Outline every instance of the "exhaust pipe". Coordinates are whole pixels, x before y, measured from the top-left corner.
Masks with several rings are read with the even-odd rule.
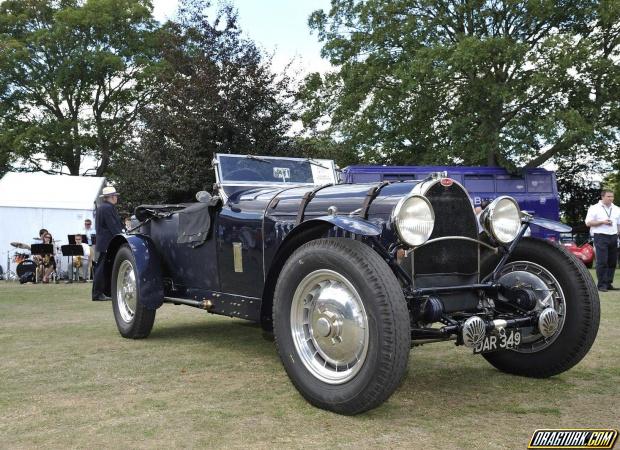
[[[196,300],[177,298],[168,297],[164,297],[164,303],[170,303],[178,305],[181,304],[198,308],[208,311],[212,309],[213,305],[212,301],[208,299],[200,300]]]

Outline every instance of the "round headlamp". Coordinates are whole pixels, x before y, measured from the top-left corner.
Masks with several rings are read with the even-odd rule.
[[[394,210],[393,216],[393,220],[399,237],[402,241],[411,246],[417,246],[426,242],[429,238],[433,230],[435,217],[433,209],[429,201],[424,197],[418,194],[414,194],[401,199]]]
[[[521,215],[519,207],[516,201],[512,197],[503,196],[497,198],[487,206],[480,216],[480,221],[485,230],[497,241],[504,244],[511,242],[517,237],[521,226]]]

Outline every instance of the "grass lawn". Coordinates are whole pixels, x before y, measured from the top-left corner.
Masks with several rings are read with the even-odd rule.
[[[89,302],[89,285],[23,285],[0,282],[0,448],[69,447],[143,448],[148,447],[286,447],[525,448],[535,428],[616,427],[620,426],[620,328],[620,291],[601,294],[602,318],[597,340],[588,356],[575,369],[550,379],[536,380],[502,374],[466,349],[447,343],[429,345],[412,350],[408,374],[395,394],[381,407],[357,417],[344,417],[311,407],[294,389],[281,366],[273,343],[262,339],[260,327],[240,320],[214,316],[189,307],[166,305],[159,309],[151,337],[136,341],[121,338],[116,329],[110,302]]]

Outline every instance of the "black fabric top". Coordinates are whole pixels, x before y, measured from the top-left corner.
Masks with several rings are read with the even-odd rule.
[[[181,204],[155,205],[141,205],[135,208],[134,213],[138,221],[143,222],[149,219],[155,220],[167,217],[173,214],[177,214],[179,218],[178,227],[177,243],[182,244],[187,244],[193,247],[201,246],[209,236],[213,211],[221,202],[220,197],[215,196],[204,202]]]
[[[174,212],[187,207],[190,205],[184,204],[167,204],[165,205],[141,205],[136,207],[134,211],[137,220],[141,222],[149,218],[162,218],[170,216]]]
[[[122,233],[122,226],[121,221],[115,206],[108,202],[104,201],[96,210],[96,250],[99,252],[106,252],[110,242],[115,235]]]
[[[186,243],[194,247],[201,245],[205,242],[209,234],[211,223],[210,203],[196,203],[190,205],[183,209],[178,211],[179,219],[179,225],[177,243]]]

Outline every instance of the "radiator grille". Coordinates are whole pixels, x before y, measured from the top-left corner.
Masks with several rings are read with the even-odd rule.
[[[448,285],[454,284],[462,275],[469,279],[473,275],[477,275],[478,269],[478,244],[461,240],[445,240],[429,244],[414,251],[414,274],[417,280],[425,284],[422,280],[428,277],[418,275],[433,274],[457,275],[456,279],[450,276],[451,282],[446,279]],[[477,239],[478,231],[475,215],[472,208],[470,199],[466,191],[457,182],[449,186],[444,186],[438,182],[431,186],[425,194],[433,207],[435,214],[435,223],[433,232],[430,239],[449,236],[460,236]],[[438,280],[434,279],[433,284],[438,285]],[[417,287],[421,284],[416,282]]]

